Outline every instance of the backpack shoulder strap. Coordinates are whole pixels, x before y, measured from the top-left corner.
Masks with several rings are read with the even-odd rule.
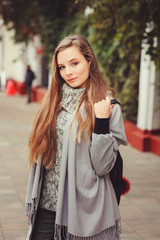
[[[111,104],[119,104],[120,106],[120,103],[115,99],[111,99]]]

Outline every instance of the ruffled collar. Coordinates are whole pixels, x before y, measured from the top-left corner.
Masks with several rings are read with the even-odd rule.
[[[80,96],[81,96],[85,89],[86,88],[73,88],[68,85],[69,84],[64,83],[62,89],[62,102],[61,104],[62,108],[66,110],[67,112],[72,113],[73,113],[76,108],[78,105],[80,100]]]

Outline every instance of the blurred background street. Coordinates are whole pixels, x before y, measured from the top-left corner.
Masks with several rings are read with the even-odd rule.
[[[24,240],[27,232],[26,218],[24,214],[24,207],[26,190],[29,171],[28,160],[28,153],[27,144],[28,138],[36,112],[39,106],[38,103],[27,104],[27,97],[18,95],[12,96],[6,96],[4,92],[0,92],[0,240]],[[160,240],[160,160],[159,156],[149,153],[144,153],[132,148],[130,145],[126,147],[121,147],[121,151],[124,161],[124,175],[131,180],[131,191],[126,195],[121,198],[120,208],[122,220],[122,230],[121,240]]]

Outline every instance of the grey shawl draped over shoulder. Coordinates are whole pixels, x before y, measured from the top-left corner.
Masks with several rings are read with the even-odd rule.
[[[75,139],[78,127],[75,119],[69,132],[68,129],[75,115],[75,112],[69,120],[64,135],[62,158],[57,207],[56,216],[55,236],[54,239],[61,240],[61,231],[65,231],[65,239],[80,240],[87,240],[91,239],[96,240],[119,240],[119,231],[120,215],[115,195],[109,176],[109,172],[114,165],[118,149],[120,144],[127,145],[127,143],[120,106],[117,103],[113,108],[109,123],[110,129],[110,134],[99,134],[92,133],[92,139],[89,146],[86,142],[85,137],[82,136],[81,142],[79,144]],[[41,161],[40,163],[34,165],[33,169],[31,170],[28,185],[25,211],[28,216],[30,225],[27,238],[29,240],[31,235],[34,224],[36,212],[38,206],[41,188],[43,173],[43,166]],[[85,113],[82,105],[81,112],[83,118]]]

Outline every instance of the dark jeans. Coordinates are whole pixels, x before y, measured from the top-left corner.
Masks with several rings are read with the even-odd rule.
[[[32,102],[31,101],[31,94],[32,86],[30,85],[27,86],[28,99],[28,103]]]
[[[35,222],[32,238],[32,240],[54,240],[54,231],[55,219],[56,213],[52,211],[47,210],[39,208],[38,208],[36,217]]]

